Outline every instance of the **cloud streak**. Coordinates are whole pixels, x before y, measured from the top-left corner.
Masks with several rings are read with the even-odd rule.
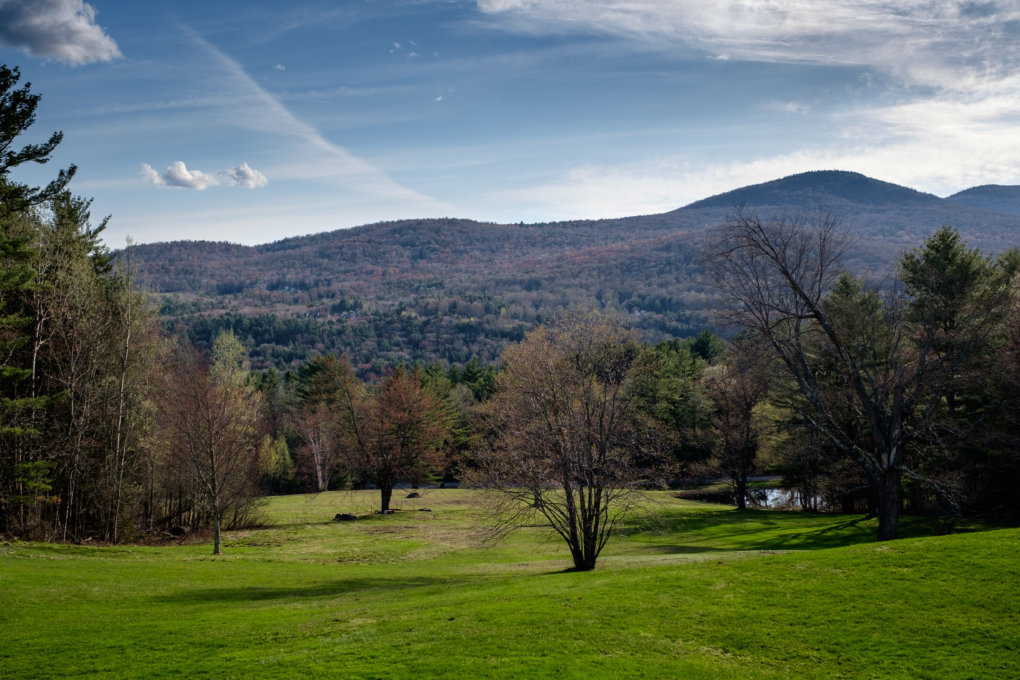
[[[975,99],[1018,93],[1015,73],[1020,69],[1020,4],[1009,2],[902,0],[720,0],[711,3],[693,0],[478,0],[478,7],[496,27],[529,34],[583,32],[608,35],[675,52],[678,41],[711,57],[761,62],[857,66],[888,75],[918,96],[933,95]]]
[[[648,160],[621,166],[578,166],[555,180],[531,189],[533,201],[562,209],[567,205],[619,215],[666,210],[712,193],[797,172],[826,168],[856,170],[886,180],[945,195],[979,182],[1020,183],[1020,139],[1015,133],[1020,105],[1020,6],[1015,2],[900,0],[724,0],[708,3],[698,0],[478,0],[478,7],[491,26],[516,33],[604,35],[644,49],[675,53],[681,43],[708,59],[739,60],[762,63],[857,67],[872,103],[858,99],[841,108],[838,116],[830,116],[832,142],[824,147],[803,147],[777,156],[694,165],[693,159]],[[801,102],[764,103],[765,110],[807,116],[824,115]]]
[[[708,3],[698,0],[478,0],[478,8],[497,25],[512,31],[535,33],[585,32],[619,36],[669,47],[680,40],[716,56],[762,61],[813,63],[865,64],[894,70],[902,67],[916,79],[925,79],[942,68],[961,69],[977,76],[991,68],[1005,74],[1004,61],[1015,61],[1019,54],[1014,46],[1020,10],[1015,3],[976,3],[970,0],[953,0],[935,3],[925,0],[724,0]]]
[[[32,57],[51,58],[74,65],[111,61],[120,57],[121,53],[115,41],[96,22],[97,13],[94,7],[80,0],[0,0],[0,43],[21,49]]]
[[[231,110],[229,104],[226,108],[231,120],[240,125],[259,132],[286,136],[297,140],[298,144],[290,153],[291,162],[281,161],[274,171],[274,179],[323,179],[343,185],[347,189],[379,199],[403,202],[418,209],[448,210],[449,207],[399,184],[377,167],[327,139],[315,128],[297,117],[277,98],[252,79],[239,63],[214,46],[191,28],[182,27],[193,43],[213,59],[221,74],[217,89],[234,98],[244,110]]]

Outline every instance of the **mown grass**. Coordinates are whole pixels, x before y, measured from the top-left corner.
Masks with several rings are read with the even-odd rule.
[[[16,543],[0,548],[0,677],[249,678],[487,678],[996,678],[1019,677],[1020,606],[1017,559],[1020,530],[1001,530],[873,543],[874,522],[864,518],[731,509],[658,496],[617,532],[595,573],[567,573],[567,553],[547,530],[532,526],[493,546],[484,527],[484,497],[468,490],[442,490],[405,504],[399,513],[340,524],[330,521],[336,512],[368,512],[375,498],[366,493],[338,493],[272,499],[266,508],[267,528],[228,534],[223,557],[212,558],[209,543],[148,547],[90,547]]]

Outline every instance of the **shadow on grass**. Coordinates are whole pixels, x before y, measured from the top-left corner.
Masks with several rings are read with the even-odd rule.
[[[875,528],[864,515],[831,515],[769,510],[723,510],[715,511],[684,512],[679,511],[657,521],[637,524],[622,528],[620,534],[638,538],[642,533],[657,534],[679,534],[689,536],[698,546],[675,544],[671,547],[677,552],[761,550],[806,550],[830,548],[875,541]],[[671,546],[652,543],[645,549],[657,552],[669,552]]]
[[[666,554],[692,554],[715,553],[732,551],[734,549],[728,549],[706,546],[700,546],[673,544],[650,544],[642,548],[642,552],[648,552]]]
[[[153,598],[154,600],[165,603],[192,604],[206,604],[212,602],[229,603],[314,598],[327,598],[374,590],[398,590],[442,586],[463,585],[473,579],[459,579],[424,577],[412,577],[396,579],[374,578],[357,578],[326,582],[300,587],[277,587],[243,586],[224,588],[208,588],[190,589]]]

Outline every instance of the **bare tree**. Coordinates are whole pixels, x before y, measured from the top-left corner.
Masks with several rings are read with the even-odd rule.
[[[375,484],[380,490],[380,511],[388,512],[394,486],[401,481],[420,483],[430,470],[441,469],[442,448],[449,429],[448,415],[440,400],[422,385],[422,377],[419,372],[398,368],[377,388],[371,390],[354,378],[345,382],[340,397],[340,430],[342,434],[341,456],[348,470],[362,481]]]
[[[788,405],[838,450],[858,461],[878,496],[878,540],[897,538],[904,475],[917,476],[909,464],[909,454],[918,452],[935,440],[942,399],[959,369],[970,359],[994,326],[996,308],[990,298],[979,304],[975,287],[969,290],[966,315],[957,315],[960,323],[935,329],[923,319],[911,320],[903,295],[885,300],[842,271],[840,262],[850,242],[833,217],[827,215],[810,224],[787,216],[768,221],[741,213],[721,230],[709,270],[731,306],[730,320],[759,334],[779,357],[796,389]]]
[[[337,444],[338,413],[322,403],[304,404],[293,416],[292,421],[294,430],[301,440],[300,454],[306,467],[310,467],[315,484],[315,490],[319,492],[326,491],[334,474],[338,457]]]
[[[566,318],[552,328],[536,328],[521,343],[505,349],[497,392],[491,403],[491,445],[477,457],[478,471],[473,483],[498,491],[502,500],[497,509],[501,529],[508,530],[531,523],[537,513],[566,541],[576,570],[592,570],[620,515],[628,509],[631,487],[645,471],[640,463],[651,460],[642,441],[649,427],[632,384],[639,356],[638,345],[614,322],[592,314]]]
[[[213,554],[220,554],[221,526],[229,513],[239,514],[247,509],[257,490],[258,476],[258,421],[261,408],[258,392],[246,384],[242,370],[230,360],[216,362],[210,368],[195,355],[190,355],[177,369],[168,375],[161,405],[169,456],[195,485],[211,516],[214,535]]]

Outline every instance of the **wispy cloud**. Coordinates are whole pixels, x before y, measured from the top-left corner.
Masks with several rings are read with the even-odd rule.
[[[586,32],[620,37],[674,51],[678,41],[717,58],[784,63],[857,65],[888,74],[905,86],[930,88],[953,96],[982,96],[1011,87],[1012,76],[1020,66],[1020,50],[1017,46],[1017,28],[1020,23],[1020,4],[1013,2],[902,0],[720,0],[711,3],[695,0],[478,0],[478,8],[490,19],[491,25],[511,31],[533,33]]]
[[[724,0],[708,3],[697,0],[478,0],[478,8],[493,19],[494,25],[518,32],[543,33],[589,32],[615,35],[668,46],[679,40],[717,56],[763,61],[869,64],[888,69],[904,69],[918,79],[927,76],[931,64],[979,73],[1004,59],[1016,60],[1015,23],[1020,17],[1020,8],[1014,3],[977,3],[970,0],[951,0],[935,3],[925,0]],[[902,58],[898,61],[887,58],[895,54]]]
[[[728,161],[712,161],[686,156],[652,159],[616,165],[579,165],[544,183],[480,198],[494,204],[512,202],[519,211],[540,220],[555,219],[618,217],[666,212],[697,200],[743,186],[812,170],[852,170],[883,180],[944,196],[975,185],[989,183],[1018,184],[1015,159],[1020,157],[1020,139],[998,138],[963,129],[954,130],[948,125],[939,145],[931,144],[928,139],[906,134],[899,140],[877,145],[850,139],[838,146],[802,148],[778,155]],[[952,110],[933,112],[908,108],[898,112],[906,119],[917,115],[914,125],[954,115]],[[948,164],[947,158],[960,159]]]
[[[120,57],[121,53],[116,43],[96,22],[97,13],[94,7],[80,0],[0,0],[0,43],[21,49],[32,57],[51,58],[75,65],[111,60]]]
[[[223,107],[223,115],[231,124],[259,132],[288,137],[298,142],[290,150],[289,157],[274,166],[274,179],[309,179],[326,180],[352,191],[378,199],[403,202],[416,209],[445,210],[449,207],[397,183],[380,169],[323,136],[316,128],[296,116],[274,95],[257,83],[237,62],[190,28],[182,27],[193,44],[210,57],[209,63],[218,67],[210,72],[216,79],[217,90],[234,99],[238,104]]]
[[[212,186],[216,186],[220,184],[214,175],[198,170],[188,170],[184,161],[175,161],[161,174],[145,162],[141,166],[142,175],[156,186],[175,188],[202,190]]]
[[[610,36],[642,48],[672,53],[682,44],[708,58],[782,64],[856,67],[873,103],[849,100],[836,116],[794,100],[761,104],[764,109],[808,116],[826,116],[832,130],[829,145],[795,148],[779,156],[690,165],[687,160],[651,160],[619,166],[580,166],[533,190],[535,199],[550,206],[589,206],[618,214],[665,210],[709,194],[795,172],[825,168],[854,170],[935,193],[950,193],[979,182],[1020,183],[1020,138],[1016,134],[1020,97],[1020,48],[1016,37],[1020,26],[1020,2],[995,2],[908,0],[724,0],[708,3],[698,0],[477,0],[488,25],[509,31],[532,34],[589,34]]]
[[[811,107],[807,104],[795,101],[785,101],[783,102],[774,102],[766,106],[766,108],[772,110],[790,114],[803,115],[810,113]]]

